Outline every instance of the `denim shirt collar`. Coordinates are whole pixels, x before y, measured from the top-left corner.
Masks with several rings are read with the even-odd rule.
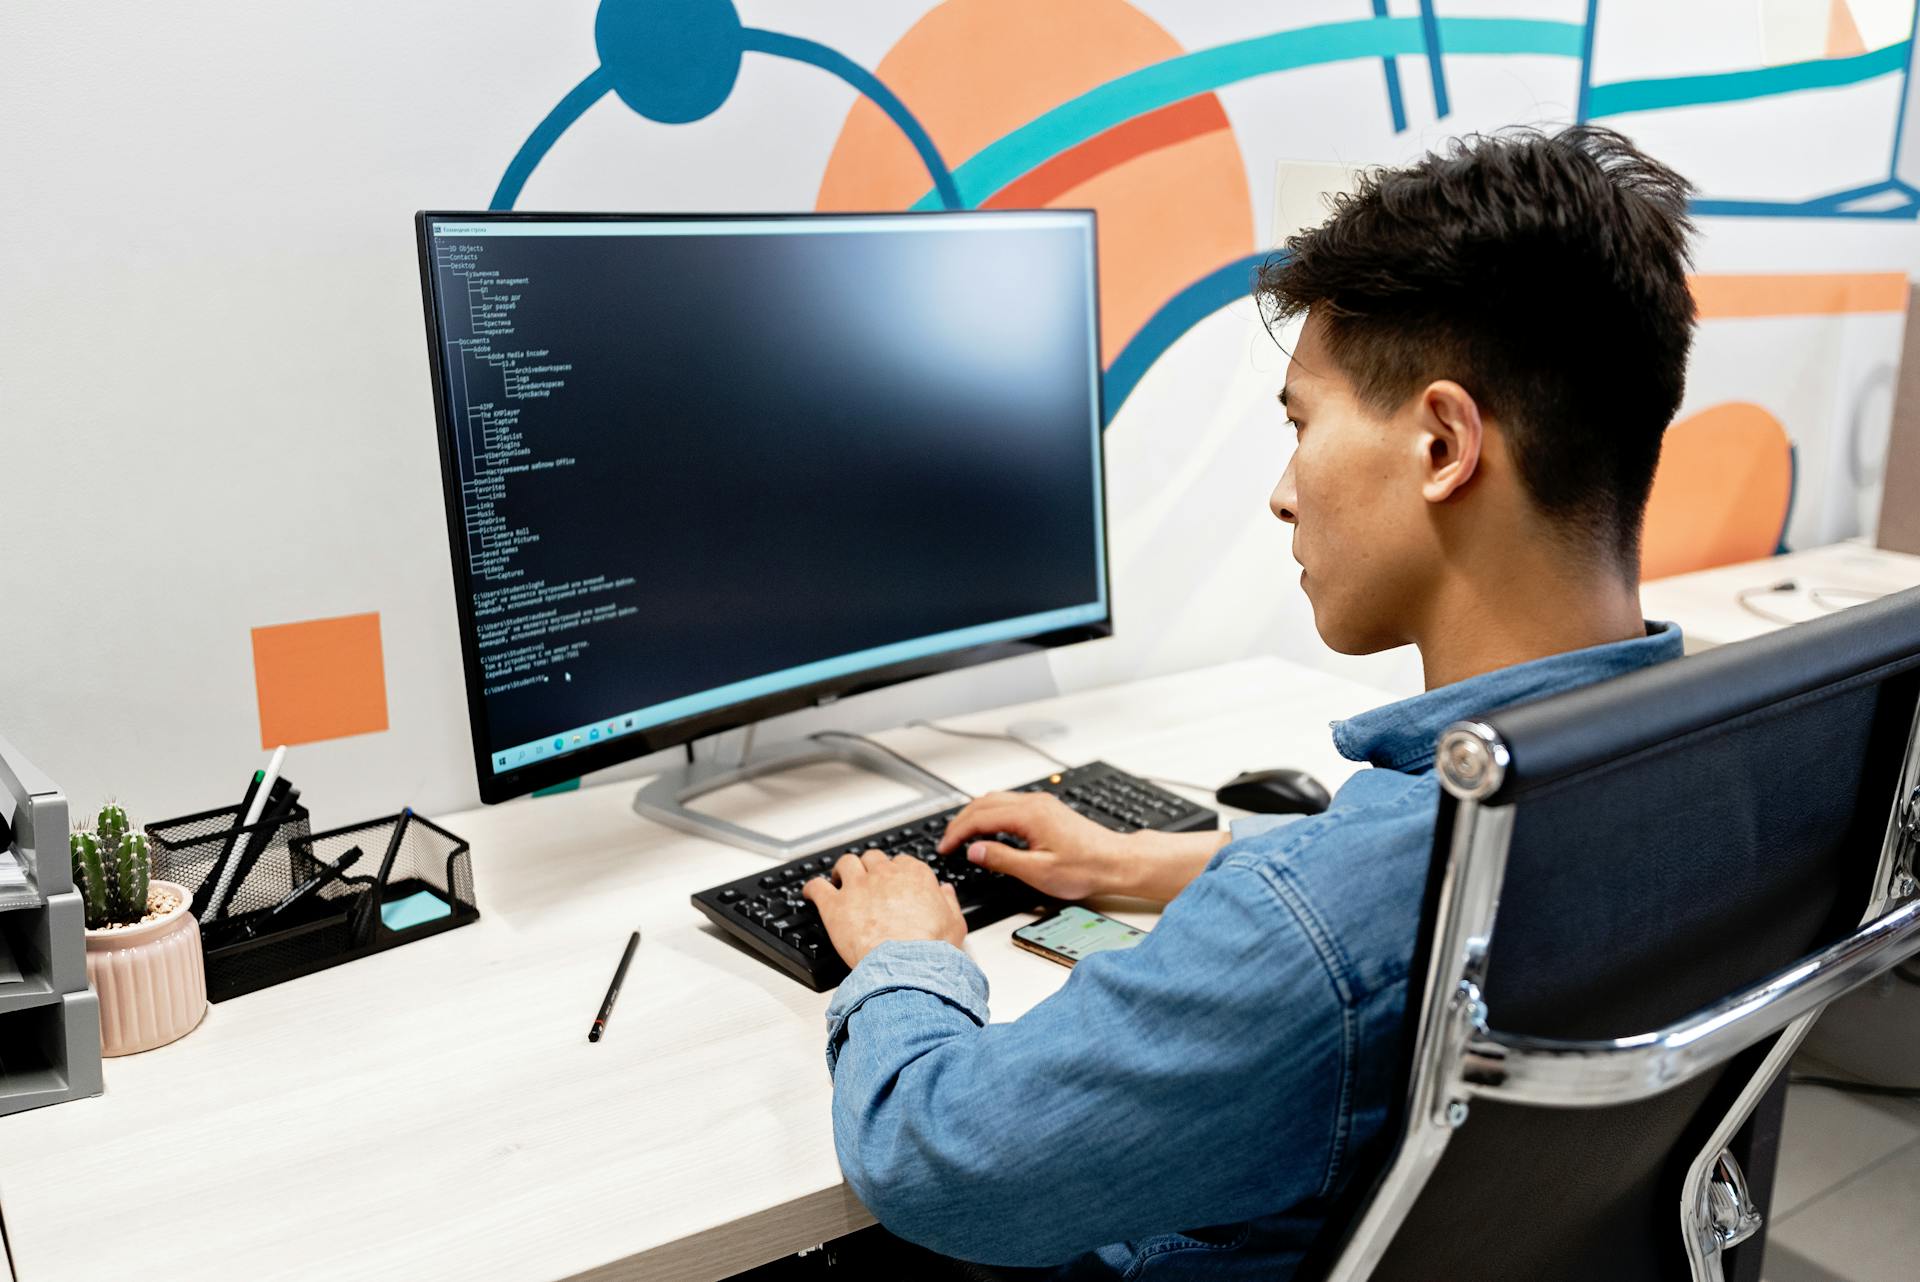
[[[1673,623],[1649,622],[1645,636],[1552,655],[1472,677],[1331,724],[1334,744],[1345,758],[1405,773],[1423,773],[1431,768],[1438,736],[1449,724],[1514,704],[1590,684],[1674,658],[1682,653],[1681,630]]]

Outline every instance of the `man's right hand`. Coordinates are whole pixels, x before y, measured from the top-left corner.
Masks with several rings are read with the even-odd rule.
[[[992,792],[974,800],[954,817],[937,847],[942,855],[964,845],[971,863],[1012,876],[1055,898],[1074,900],[1109,894],[1168,902],[1205,868],[1214,853],[1229,840],[1226,831],[1174,834],[1145,830],[1130,834],[1116,833],[1077,813],[1052,794],[1043,792]],[[1004,834],[1018,838],[1027,845],[1025,851],[991,838]]]
[[[1123,837],[1073,810],[1056,796],[1043,792],[991,792],[972,801],[953,818],[937,847],[943,855],[963,846],[971,863],[1015,877],[1043,893],[1062,899],[1075,900],[1117,891],[1128,857]],[[1019,838],[1028,847],[1023,850],[993,839],[1002,834]]]

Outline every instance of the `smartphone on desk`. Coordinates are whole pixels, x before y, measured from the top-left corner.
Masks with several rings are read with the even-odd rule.
[[[1096,952],[1133,947],[1146,938],[1145,932],[1105,915],[1077,905],[1067,905],[1049,915],[1015,930],[1011,938],[1017,946],[1069,967],[1081,959]]]

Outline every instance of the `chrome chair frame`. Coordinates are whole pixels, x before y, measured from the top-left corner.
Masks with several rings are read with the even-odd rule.
[[[1499,791],[1510,759],[1507,746],[1493,729],[1479,722],[1456,722],[1440,738],[1435,771],[1457,806],[1416,1037],[1405,1141],[1343,1245],[1328,1282],[1361,1282],[1373,1274],[1477,1098],[1553,1109],[1620,1105],[1660,1094],[1721,1065],[1777,1033],[1778,1039],[1691,1164],[1683,1186],[1677,1225],[1695,1282],[1723,1282],[1722,1254],[1761,1227],[1742,1172],[1727,1147],[1777,1079],[1824,1005],[1920,952],[1920,708],[1915,711],[1864,922],[1857,931],[1744,990],[1663,1028],[1607,1040],[1560,1040],[1504,1034],[1494,1029],[1482,994],[1518,802],[1481,804]]]

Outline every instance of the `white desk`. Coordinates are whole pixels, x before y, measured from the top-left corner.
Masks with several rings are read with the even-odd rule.
[[[1802,590],[1789,593],[1754,592],[1749,598],[1756,607],[1784,619],[1804,621],[1830,614],[1830,606],[1863,603],[1863,592],[1878,595],[1920,586],[1920,557],[1877,549],[1862,542],[1849,542],[1691,573],[1643,583],[1641,593],[1645,618],[1679,623],[1689,653],[1771,632],[1787,624],[1763,617],[1740,605],[1740,593],[1790,579],[1798,583]],[[1805,589],[1827,589],[1832,595],[1826,604],[1811,598]]]
[[[0,1198],[21,1282],[136,1276],[150,1280],[319,1276],[360,1279],[720,1278],[871,1223],[841,1179],[832,1149],[823,1015],[827,1000],[768,968],[714,930],[687,901],[692,892],[765,866],[756,856],[654,827],[629,811],[632,782],[445,817],[444,825],[471,841],[481,920],[473,925],[216,1006],[201,1027],[170,1047],[106,1063],[106,1095],[0,1119]],[[1016,718],[1053,717],[1071,728],[1046,746],[1071,762],[1103,758],[1134,772],[1217,784],[1242,768],[1298,765],[1334,788],[1355,769],[1332,749],[1325,723],[1385,701],[1377,692],[1275,659],[1258,659],[954,720],[957,727],[997,731]],[[881,738],[970,790],[1019,785],[1048,769],[1020,747],[903,729]],[[1013,1018],[1062,984],[1068,972],[1009,945],[1016,918],[976,932],[967,945],[991,977],[995,1019]],[[584,1038],[628,932],[637,923],[645,937],[603,1042]],[[799,828],[829,805],[850,811],[873,782],[783,800],[776,813]],[[798,794],[800,781],[774,778],[766,788]]]

